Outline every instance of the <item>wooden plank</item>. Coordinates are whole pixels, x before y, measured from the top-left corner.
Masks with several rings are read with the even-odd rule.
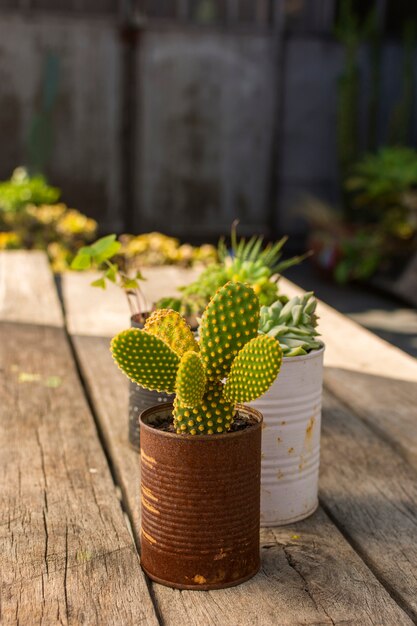
[[[0,319],[4,321],[20,322],[51,326],[62,327],[63,323],[61,308],[56,293],[53,277],[49,269],[48,260],[43,252],[32,252],[29,257],[26,251],[0,252]]]
[[[320,486],[322,502],[335,520],[379,578],[417,623],[417,525],[417,472],[350,410],[327,391],[324,396]]]
[[[410,620],[392,599],[321,509],[310,520],[282,529],[264,530],[262,534],[263,569],[253,580],[240,587],[207,593],[175,591],[153,583],[153,592],[164,624],[175,626],[180,623],[185,625],[216,624],[223,626],[275,625],[348,623],[373,624],[411,624]],[[139,494],[139,467],[137,454],[129,447],[127,440],[127,381],[113,364],[109,350],[109,338],[88,337],[84,334],[73,336],[73,342],[115,471],[132,524],[134,535],[139,541],[140,523]],[[72,297],[72,274],[64,278],[65,305],[70,329],[72,315],[75,308],[84,306],[86,299],[77,288],[77,298]],[[100,314],[97,312],[94,333],[100,328]],[[106,320],[102,328],[108,328]]]
[[[324,378],[325,386],[348,406],[402,454],[412,466],[417,467],[417,437],[416,418],[417,396],[417,360],[370,332],[324,303],[320,302],[318,308],[319,326],[326,348],[324,359],[325,369]],[[301,289],[284,279],[280,279],[281,292],[291,295],[302,293]]]
[[[1,255],[2,272],[6,275],[5,300],[8,304],[5,314],[6,321],[0,321],[0,526],[0,622],[6,624],[98,624],[147,624],[155,626],[159,623],[139,563],[137,552],[126,525],[120,503],[74,363],[64,328],[59,327],[59,305],[48,268],[39,254]],[[9,270],[20,280],[17,289],[9,276]],[[19,323],[13,322],[14,308]],[[47,302],[48,310],[40,310]]]

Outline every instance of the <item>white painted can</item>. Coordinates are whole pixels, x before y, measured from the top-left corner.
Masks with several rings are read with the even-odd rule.
[[[318,504],[318,486],[323,369],[324,347],[306,355],[284,358],[279,376],[266,394],[250,404],[261,412],[264,418],[262,437],[261,517],[261,527],[278,526],[303,519],[314,512]]]

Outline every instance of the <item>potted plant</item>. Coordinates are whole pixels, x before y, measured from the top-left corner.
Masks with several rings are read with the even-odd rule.
[[[198,277],[195,281],[180,288],[181,294],[180,298],[163,298],[155,304],[157,308],[171,308],[179,312],[186,317],[196,321],[215,292],[229,281],[245,283],[251,285],[259,299],[261,305],[270,305],[278,298],[278,282],[280,274],[290,267],[297,264],[310,255],[310,253],[282,260],[283,249],[288,237],[284,237],[272,244],[263,245],[263,237],[254,235],[247,241],[243,238],[237,239],[237,220],[232,224],[231,235],[231,247],[230,252],[221,238],[218,245],[218,262],[210,264]]]
[[[126,295],[131,314],[131,326],[135,328],[143,328],[145,322],[149,315],[149,308],[140,286],[140,281],[145,280],[140,271],[136,270],[133,276],[129,275],[118,260],[122,244],[116,240],[116,235],[112,234],[98,240],[92,245],[82,247],[70,266],[75,270],[89,270],[94,268],[100,272],[101,276],[92,282],[92,286],[105,289],[108,282],[118,285]],[[129,443],[138,452],[140,448],[140,434],[138,417],[143,410],[159,403],[172,402],[174,395],[160,391],[152,391],[130,381],[129,387],[128,434]]]
[[[266,335],[258,335],[259,301],[253,290],[244,284],[229,282],[216,293],[203,313],[198,343],[186,322],[177,312],[168,309],[155,311],[146,321],[143,329],[127,329],[112,339],[111,350],[116,363],[129,378],[147,388],[176,394],[173,406],[155,406],[141,414],[141,499],[142,505],[141,564],[146,573],[154,580],[173,587],[191,589],[214,589],[235,585],[251,577],[258,571],[260,563],[259,546],[261,428],[262,416],[258,411],[243,404],[263,394],[277,377],[282,359],[282,352],[277,340]]]
[[[317,302],[311,291],[301,296],[294,297],[285,304],[279,301],[268,307],[261,307],[259,333],[278,339],[283,353],[283,362],[280,375],[266,394],[250,404],[262,412],[264,419],[262,450],[261,513],[261,526],[277,526],[303,519],[315,511],[318,503],[318,484],[324,344],[318,340],[316,308]]]

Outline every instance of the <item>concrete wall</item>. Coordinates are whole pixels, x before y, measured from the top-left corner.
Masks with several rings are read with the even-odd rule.
[[[140,148],[140,170],[137,174],[137,195],[141,212],[137,219],[137,228],[164,229],[174,234],[184,233],[217,235],[229,231],[231,222],[237,215],[248,229],[264,230],[267,223],[267,199],[274,105],[274,68],[270,37],[259,35],[177,29],[171,32],[146,32],[141,53],[138,87],[142,104],[141,119],[138,124],[138,144]]]
[[[336,83],[343,64],[341,48],[330,39],[317,36],[290,37],[286,40],[282,85],[278,85],[271,33],[186,27],[179,24],[169,28],[148,27],[141,38],[130,88],[138,104],[132,130],[134,180],[130,194],[133,231],[157,229],[183,237],[215,237],[229,230],[232,220],[238,216],[245,230],[267,231],[270,210],[269,183],[276,98],[282,93],[279,144],[279,192],[275,210],[280,231],[296,234],[305,228],[297,212],[303,193],[316,194],[334,203],[338,201],[338,175],[336,145]],[[12,169],[26,160],[26,141],[33,116],[39,106],[42,68],[47,53],[53,51],[60,59],[60,88],[53,119],[54,140],[52,157],[47,172],[52,182],[62,187],[66,201],[100,220],[103,230],[122,230],[125,210],[122,183],[126,157],[121,140],[124,114],[122,49],[117,18],[42,14],[29,19],[2,11],[0,15],[0,179],[8,177]],[[387,120],[400,93],[401,49],[397,44],[384,47],[382,78],[380,136],[385,141]],[[369,70],[364,53],[361,65],[366,86]],[[366,108],[362,105],[362,134],[366,132]]]
[[[53,149],[47,173],[51,181],[63,189],[66,202],[85,211],[110,228],[120,227],[120,144],[119,140],[121,111],[120,92],[120,52],[116,29],[110,20],[47,16],[26,18],[1,13],[0,21],[0,179],[8,177],[14,167],[26,162],[28,135],[34,113],[38,110],[41,96],[43,63],[49,51],[59,57],[59,90],[53,118]]]

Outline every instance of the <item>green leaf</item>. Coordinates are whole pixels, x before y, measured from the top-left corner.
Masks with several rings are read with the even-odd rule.
[[[100,278],[92,282],[91,285],[92,286],[104,289],[106,289],[106,283],[104,278]]]
[[[120,242],[116,241],[116,236],[117,235],[114,234],[98,239],[94,244],[81,250],[89,251],[88,252],[96,264],[100,264],[104,261],[114,256],[120,250],[121,246]]]
[[[99,239],[93,244],[90,247],[92,255],[97,256],[95,255],[100,255],[106,252],[109,248],[116,240],[116,234],[112,234],[107,236],[106,236]]]
[[[91,268],[91,255],[86,252],[87,248],[81,248],[73,260],[71,264],[71,269],[76,270],[85,270]]]
[[[106,278],[111,281],[111,282],[116,283],[118,269],[119,269],[117,264],[112,264],[109,268],[105,273],[105,278]]]
[[[136,272],[135,279],[137,280],[141,280],[145,281],[147,280],[139,270]]]
[[[127,290],[135,289],[139,289],[139,285],[136,279],[126,277],[122,279],[122,287]]]

